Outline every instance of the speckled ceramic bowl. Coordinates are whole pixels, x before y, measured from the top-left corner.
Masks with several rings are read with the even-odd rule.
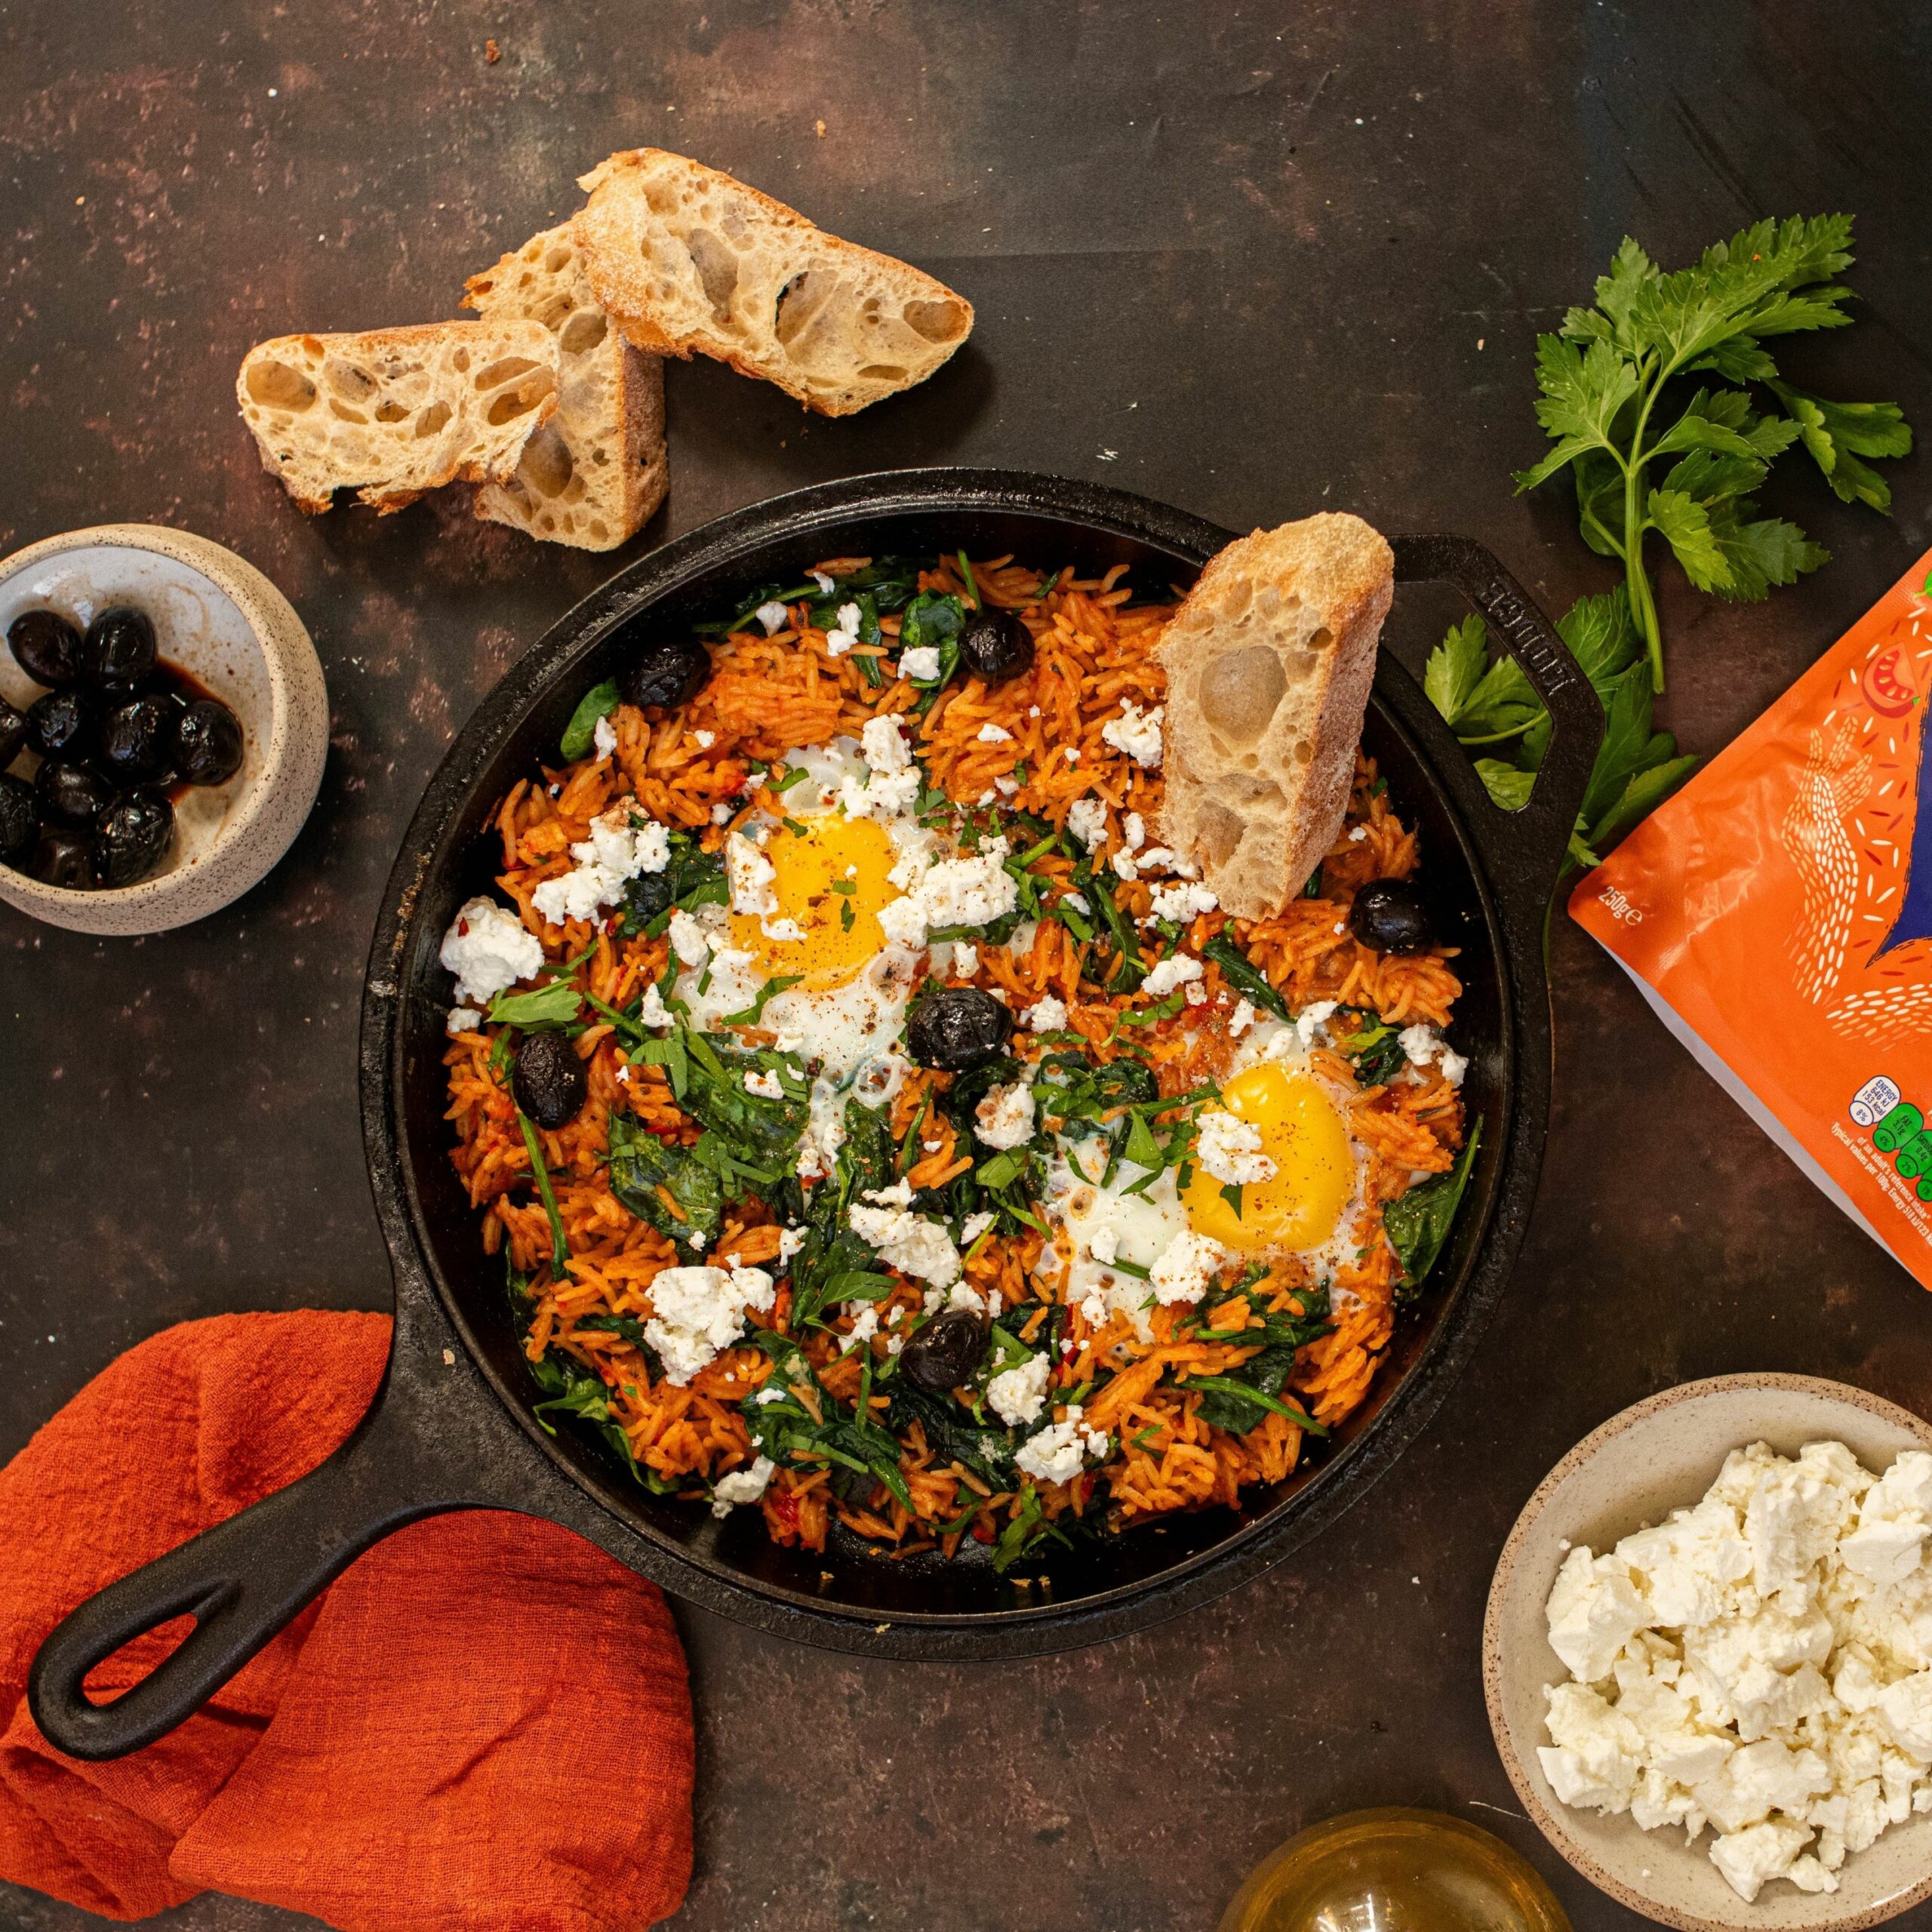
[[[1599,1554],[1623,1537],[1701,1498],[1730,1450],[1761,1439],[1789,1456],[1814,1440],[1841,1440],[1867,1468],[1881,1472],[1901,1450],[1932,1447],[1932,1424],[1866,1392],[1824,1380],[1783,1374],[1740,1374],[1680,1385],[1620,1413],[1585,1439],[1549,1475],[1530,1500],[1506,1542],[1493,1581],[1484,1630],[1483,1663],[1488,1709],[1500,1755],[1523,1804],[1558,1850],[1593,1883],[1636,1912],[1687,1932],[1764,1927],[1779,1932],[1850,1932],[1888,1921],[1932,1894],[1932,1817],[1913,1817],[1844,1863],[1836,1894],[1806,1895],[1783,1880],[1770,1883],[1747,1906],[1709,1860],[1710,1831],[1688,1846],[1681,1829],[1641,1830],[1628,1815],[1611,1817],[1561,1805],[1544,1777],[1536,1751],[1550,1742],[1543,1726],[1546,1687],[1567,1676],[1548,1642],[1544,1604],[1568,1548],[1585,1543]]]
[[[46,605],[85,625],[100,609],[122,601],[140,606],[155,621],[161,653],[234,709],[243,725],[246,750],[241,770],[223,786],[187,789],[177,801],[177,839],[165,866],[133,885],[109,891],[79,891],[51,887],[0,866],[0,900],[37,918],[72,931],[130,936],[167,930],[206,916],[245,893],[278,862],[307,817],[319,788],[328,745],[328,703],[321,666],[309,635],[289,602],[262,574],[229,551],[204,538],[162,527],[118,524],[73,531],[31,545],[0,563],[0,635],[23,611]],[[42,690],[24,675],[0,641],[0,693],[23,709]],[[25,753],[14,769],[25,775],[32,760]]]

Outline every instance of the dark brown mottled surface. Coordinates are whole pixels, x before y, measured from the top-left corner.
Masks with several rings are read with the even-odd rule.
[[[358,510],[305,521],[262,473],[231,401],[235,363],[260,336],[446,315],[466,276],[574,204],[572,177],[613,148],[649,143],[691,151],[958,285],[979,306],[974,342],[931,385],[846,423],[808,421],[778,393],[709,365],[672,368],[672,499],[635,548],[804,481],[900,463],[961,460],[1052,469],[1139,489],[1237,527],[1345,505],[1391,528],[1461,530],[1488,542],[1554,610],[1607,580],[1558,502],[1513,499],[1507,473],[1542,448],[1528,412],[1532,336],[1583,294],[1626,229],[1675,260],[1760,213],[1847,208],[1860,214],[1861,326],[1795,350],[1792,366],[1932,425],[1931,16],[1910,5],[1409,3],[1395,6],[732,0],[638,5],[15,0],[0,11],[2,543],[118,518],[174,523],[229,543],[277,579],[312,629],[334,695],[334,750],[318,811],[279,870],[238,906],[192,930],[135,944],[87,941],[1,912],[0,1457],[120,1350],[166,1323],[231,1309],[382,1304],[386,1268],[362,1176],[352,1060],[367,932],[395,841],[452,731],[503,669],[611,565],[472,521],[454,497],[382,522]],[[1352,1806],[1415,1801],[1486,1823],[1532,1857],[1585,1932],[1639,1924],[1577,1881],[1518,1817],[1484,1722],[1476,1661],[1481,1604],[1496,1550],[1535,1481],[1581,1434],[1629,1401],[1678,1380],[1739,1368],[1803,1368],[1932,1407],[1932,1309],[1920,1289],[1803,1182],[1663,1033],[1607,958],[1561,921],[1553,938],[1559,1083],[1541,1205],[1516,1284],[1474,1368],[1397,1472],[1315,1546],[1222,1604],[1111,1648],[1011,1668],[912,1668],[816,1655],[685,1614],[700,1710],[699,1874],[678,1925],[700,1932],[872,1926],[941,1932],[1177,1932],[1211,1925],[1245,1868],[1294,1828]],[[1766,608],[1726,609],[1665,581],[1672,728],[1708,752],[1743,725],[1932,540],[1924,463],[1897,466],[1896,518],[1846,509],[1796,474],[1771,493],[1838,553],[1830,568]],[[309,1922],[208,1897],[168,1922],[242,1932]],[[0,1886],[0,1925],[66,1932],[87,1915]]]

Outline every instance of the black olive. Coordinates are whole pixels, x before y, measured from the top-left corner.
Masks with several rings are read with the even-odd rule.
[[[81,647],[81,670],[85,678],[97,686],[137,686],[153,672],[158,657],[155,627],[146,613],[131,605],[115,605],[101,612],[88,626]]]
[[[1414,886],[1403,880],[1384,879],[1371,881],[1358,891],[1349,912],[1349,925],[1355,937],[1364,945],[1384,954],[1412,954],[1427,949],[1432,943],[1430,923],[1422,900]]]
[[[90,841],[84,834],[52,826],[44,826],[28,868],[30,875],[43,884],[66,888],[86,890],[94,884]]]
[[[0,772],[10,765],[28,741],[29,728],[25,715],[3,697],[0,697]]]
[[[240,768],[244,752],[244,736],[239,720],[229,706],[214,699],[200,699],[188,705],[175,725],[174,764],[182,778],[197,786],[214,786],[225,783]]]
[[[91,853],[94,873],[101,887],[112,888],[131,885],[155,869],[173,842],[175,822],[173,808],[164,795],[150,792],[137,792],[121,798],[101,816],[94,830]]]
[[[931,995],[916,1008],[907,1028],[906,1042],[913,1058],[923,1066],[950,1072],[961,1072],[983,1065],[1003,1053],[1014,1029],[1012,1015],[1005,1006],[977,987],[949,987]]]
[[[517,1052],[512,1082],[512,1094],[518,1107],[540,1127],[555,1131],[574,1118],[587,1099],[587,1075],[569,1038],[561,1032],[534,1033],[525,1038]]]
[[[33,786],[24,779],[0,774],[0,862],[15,866],[32,851],[40,831],[40,807]]]
[[[114,802],[115,792],[108,783],[90,768],[62,759],[48,759],[42,762],[35,780],[43,817],[77,829],[90,829],[99,816]]]
[[[48,691],[31,704],[26,714],[29,747],[43,758],[64,758],[77,761],[90,755],[100,712],[94,694],[77,687]]]
[[[958,638],[960,661],[967,669],[989,683],[1003,682],[1031,669],[1035,661],[1035,648],[1032,635],[1017,614],[1001,608],[983,608],[968,617]]]
[[[172,694],[153,694],[131,700],[108,713],[102,721],[94,755],[97,767],[113,781],[126,786],[146,783],[158,779],[170,769],[174,758],[175,727],[185,708]]]
[[[709,675],[712,662],[704,645],[694,638],[666,638],[652,641],[638,652],[623,678],[622,688],[624,700],[640,708],[654,706],[672,709],[685,703],[697,693]]]
[[[81,675],[82,633],[72,623],[53,611],[39,609],[26,611],[14,620],[7,633],[9,647],[20,669],[37,683],[51,688],[72,683]]]
[[[917,1330],[904,1346],[900,1358],[900,1372],[919,1389],[932,1395],[947,1395],[969,1380],[984,1356],[988,1341],[987,1326],[982,1316],[969,1309],[961,1309],[943,1312]]]

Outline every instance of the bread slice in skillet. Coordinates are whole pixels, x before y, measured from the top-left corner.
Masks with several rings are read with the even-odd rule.
[[[1212,559],[1171,621],[1155,654],[1168,674],[1163,837],[1171,848],[1198,859],[1222,906],[1238,918],[1257,919],[1279,911],[1304,885],[1340,832],[1346,808],[1382,623],[1392,599],[1393,555],[1386,539],[1354,515],[1325,513],[1238,540]]]
[[[475,494],[475,515],[523,530],[534,537],[594,551],[609,550],[627,540],[653,515],[665,496],[668,472],[661,359],[635,349],[611,322],[591,287],[571,223],[541,232],[466,284],[464,303],[491,323],[523,319],[541,324],[556,341],[559,359],[559,398],[555,414],[530,436],[512,477],[504,482],[485,482]]]
[[[238,401],[267,469],[307,512],[328,510],[337,488],[355,488],[361,501],[386,514],[454,480],[504,481],[513,474],[531,436],[556,410],[559,355],[555,341],[540,322],[519,320],[506,322],[451,321],[337,334],[286,336],[258,344],[245,358],[237,379]]]
[[[591,198],[575,221],[597,297],[640,350],[684,358],[701,352],[771,381],[820,414],[843,416],[927,379],[953,354],[971,331],[974,310],[962,297],[921,270],[824,232],[793,210],[719,172],[677,154],[647,148],[614,155],[579,181]]]

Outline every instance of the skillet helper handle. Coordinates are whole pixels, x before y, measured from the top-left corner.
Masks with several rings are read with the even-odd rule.
[[[371,1409],[344,1444],[313,1471],[83,1601],[45,1640],[29,1670],[27,1699],[42,1736],[69,1756],[90,1761],[118,1757],[148,1745],[186,1721],[365,1550],[411,1521],[473,1503],[449,1500],[453,1486],[426,1468],[387,1379]],[[187,1638],[144,1679],[109,1703],[91,1703],[82,1687],[91,1671],[133,1638],[184,1614],[197,1620]]]
[[[1552,715],[1552,735],[1527,805],[1506,816],[1524,860],[1515,876],[1503,882],[1513,909],[1541,931],[1549,897],[1561,870],[1604,734],[1603,707],[1586,675],[1531,598],[1486,547],[1468,538],[1432,535],[1393,538],[1398,578],[1441,580],[1455,584],[1481,614],[1500,643],[1519,666]]]

